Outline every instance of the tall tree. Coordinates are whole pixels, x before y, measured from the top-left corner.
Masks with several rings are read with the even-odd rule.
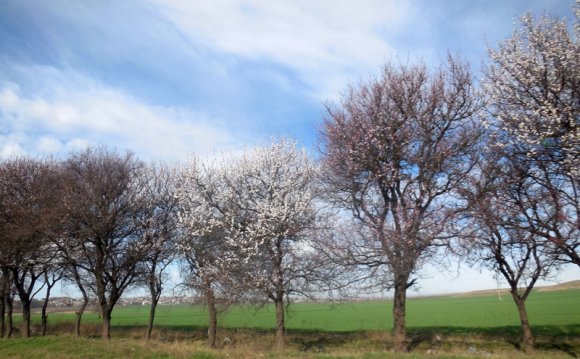
[[[546,196],[542,202],[544,209],[528,212],[525,223],[526,229],[550,242],[562,260],[580,265],[580,108],[580,3],[577,2],[573,36],[569,31],[567,20],[560,20],[543,15],[536,21],[529,12],[521,17],[519,26],[515,28],[511,37],[500,43],[498,49],[489,49],[490,63],[486,70],[485,86],[491,100],[492,124],[496,131],[505,132],[499,139],[507,146],[511,146],[512,155],[516,155],[529,162],[530,169],[528,180],[545,189]]]
[[[350,88],[338,105],[328,105],[323,130],[323,166],[324,176],[334,204],[351,212],[355,220],[363,229],[358,231],[360,240],[356,245],[362,257],[352,256],[351,259],[372,270],[382,267],[387,269],[376,273],[388,273],[394,292],[393,312],[394,322],[394,347],[396,351],[406,351],[406,291],[417,281],[411,277],[431,253],[430,249],[448,235],[449,225],[456,220],[456,189],[472,169],[471,154],[477,143],[480,131],[473,121],[483,105],[472,81],[468,65],[450,56],[447,64],[430,73],[425,65],[402,65],[386,64],[380,77]]]
[[[73,241],[74,254],[77,258],[74,264],[88,277],[83,279],[95,296],[102,316],[102,339],[110,339],[111,312],[125,290],[135,283],[138,273],[136,269],[141,262],[145,253],[138,219],[142,217],[142,212],[146,209],[143,193],[143,164],[130,153],[122,155],[102,148],[90,148],[85,151],[74,154],[65,162],[66,175],[70,181],[64,197],[68,207],[68,218],[75,233],[68,238]]]

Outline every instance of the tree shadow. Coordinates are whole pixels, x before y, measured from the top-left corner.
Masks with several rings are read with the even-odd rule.
[[[455,342],[462,341],[466,344],[471,341],[487,341],[487,346],[493,346],[493,343],[505,343],[517,350],[521,350],[520,346],[521,338],[521,328],[517,326],[487,327],[467,327],[441,326],[437,327],[408,328],[409,346],[412,351],[420,346],[432,348],[438,348],[445,344],[446,341],[452,340]],[[570,325],[531,326],[536,340],[536,348],[541,350],[562,352],[575,358],[580,355],[580,324],[574,324]]]

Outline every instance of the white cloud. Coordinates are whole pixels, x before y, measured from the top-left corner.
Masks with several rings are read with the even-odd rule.
[[[145,159],[163,159],[178,160],[183,159],[194,153],[205,154],[242,145],[242,134],[232,134],[229,129],[222,127],[206,116],[184,108],[154,106],[141,102],[127,94],[75,74],[60,73],[64,81],[50,81],[53,85],[51,93],[41,91],[27,92],[14,84],[6,84],[0,87],[0,120],[4,130],[0,132],[0,153],[2,157],[22,153],[39,154],[66,152],[93,144],[104,144],[122,149],[130,149]],[[75,86],[71,88],[66,86],[67,79],[74,78]],[[41,79],[44,69],[31,68]]]
[[[272,61],[284,65],[297,72],[301,79],[313,87],[321,97],[334,96],[350,81],[357,80],[360,75],[375,71],[382,62],[394,54],[391,45],[385,41],[384,33],[393,31],[408,16],[410,9],[406,2],[390,0],[363,0],[354,2],[349,0],[321,1],[299,0],[295,1],[223,0],[196,2],[177,0],[152,0],[161,8],[163,13],[194,41],[217,50],[251,59]]]

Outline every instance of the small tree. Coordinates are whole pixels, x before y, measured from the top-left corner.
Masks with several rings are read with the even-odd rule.
[[[536,185],[544,188],[546,196],[542,202],[551,208],[545,211],[538,211],[526,216],[526,221],[521,223],[528,230],[550,242],[562,260],[580,265],[580,231],[579,220],[580,208],[580,49],[580,6],[577,2],[573,36],[569,31],[567,22],[544,15],[535,22],[530,12],[521,17],[520,24],[509,38],[500,44],[497,50],[489,49],[490,63],[486,70],[485,85],[491,101],[493,118],[492,127],[507,134],[499,138],[507,146],[511,146],[512,154],[528,161],[530,168],[528,181],[534,181]]]
[[[528,355],[534,352],[534,339],[530,325],[525,303],[537,280],[550,274],[555,267],[555,259],[545,245],[545,241],[520,223],[525,222],[529,211],[540,208],[545,192],[530,179],[529,173],[530,167],[514,158],[503,156],[491,142],[488,149],[494,152],[482,156],[482,165],[476,175],[466,182],[465,197],[469,204],[469,216],[471,221],[465,224],[469,232],[467,244],[470,248],[473,262],[478,263],[501,274],[508,284],[519,314],[523,338],[521,347]]]
[[[202,162],[197,159],[193,159],[183,167],[179,177],[177,193],[179,200],[179,226],[181,233],[177,242],[180,258],[183,263],[182,274],[188,287],[198,291],[202,294],[208,309],[209,322],[208,335],[208,347],[216,347],[218,312],[229,304],[240,298],[244,293],[241,280],[239,264],[232,254],[233,250],[227,243],[227,238],[232,221],[238,218],[237,214],[239,210],[231,199],[231,189],[229,185],[226,168],[229,164],[225,162],[220,165]]]
[[[1,229],[0,240],[3,244],[3,267],[9,271],[11,280],[22,304],[22,337],[30,337],[30,312],[32,300],[40,289],[38,285],[42,280],[49,259],[46,252],[49,244],[49,233],[57,222],[53,208],[57,201],[53,189],[56,184],[55,167],[53,161],[17,158],[4,162],[0,168],[0,190],[4,192],[3,196],[2,211],[4,225]]]
[[[178,200],[175,194],[177,174],[174,170],[163,164],[148,166],[144,187],[145,205],[146,209],[140,221],[143,245],[145,249],[145,256],[140,270],[143,276],[143,280],[148,288],[151,296],[151,302],[149,318],[145,337],[149,341],[152,332],[156,310],[166,279],[169,266],[175,258],[175,242],[177,234],[177,220]]]
[[[473,122],[483,105],[472,83],[471,74],[467,65],[450,56],[447,64],[431,74],[424,65],[385,65],[381,77],[350,88],[339,105],[328,105],[323,130],[324,155],[323,160],[324,179],[334,204],[351,212],[358,225],[356,235],[361,239],[356,243],[358,254],[349,258],[378,274],[388,273],[394,292],[393,312],[395,351],[407,351],[405,310],[406,292],[416,281],[412,276],[432,253],[431,249],[448,237],[448,228],[457,218],[456,191],[474,165],[471,156],[478,141],[480,131]],[[381,266],[387,270],[378,271]]]

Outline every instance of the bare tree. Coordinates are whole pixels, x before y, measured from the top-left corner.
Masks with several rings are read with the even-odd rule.
[[[178,233],[177,226],[177,220],[178,200],[175,194],[177,174],[174,169],[162,164],[148,166],[144,186],[145,204],[146,208],[140,221],[141,225],[142,241],[145,248],[145,256],[141,268],[143,279],[150,292],[151,304],[147,328],[145,337],[148,341],[151,337],[156,309],[167,278],[167,271],[175,256],[175,241]]]
[[[504,131],[507,135],[500,137],[504,145],[511,146],[512,154],[528,161],[530,168],[528,180],[545,189],[546,197],[542,202],[546,210],[532,211],[521,225],[551,243],[562,260],[580,265],[580,194],[580,25],[580,3],[577,2],[573,36],[569,31],[567,21],[555,19],[543,14],[536,22],[529,12],[521,17],[519,26],[515,28],[511,37],[500,43],[497,50],[489,49],[491,63],[486,70],[485,85],[492,102],[491,110],[493,115],[490,125],[498,131]]]
[[[129,153],[121,155],[103,148],[90,148],[83,152],[73,154],[65,163],[66,176],[71,180],[66,191],[65,200],[68,210],[67,220],[71,222],[71,227],[74,231],[70,238],[73,242],[74,252],[68,253],[77,256],[74,265],[82,270],[75,274],[87,274],[87,278],[80,278],[95,295],[102,315],[102,339],[110,339],[111,312],[125,290],[135,283],[137,276],[136,268],[142,260],[145,253],[138,219],[142,217],[142,212],[145,208],[144,202],[142,177],[144,165]]]
[[[534,350],[534,339],[530,325],[525,303],[537,280],[546,277],[556,268],[557,258],[552,256],[545,240],[521,222],[526,222],[530,211],[538,210],[546,194],[543,188],[532,181],[529,173],[531,169],[527,161],[521,161],[516,157],[509,157],[507,153],[499,149],[490,142],[488,148],[489,153],[483,155],[480,170],[465,183],[465,197],[469,204],[469,220],[465,226],[468,232],[466,245],[470,248],[472,263],[479,263],[488,268],[501,274],[508,284],[519,314],[523,338],[522,343],[523,350],[530,355]]]
[[[22,305],[22,337],[30,337],[30,307],[33,298],[43,286],[42,279],[49,259],[46,254],[48,243],[48,234],[56,222],[55,213],[52,209],[56,200],[54,189],[56,184],[55,167],[53,161],[17,158],[3,162],[0,168],[0,189],[5,192],[2,205],[5,225],[1,229],[1,240],[6,251],[3,255],[5,261],[4,265],[10,273],[11,278]]]
[[[339,105],[328,105],[323,130],[323,169],[327,186],[334,204],[351,212],[358,225],[356,251],[350,259],[378,274],[388,273],[394,292],[394,346],[396,351],[406,351],[406,292],[416,281],[412,276],[432,253],[432,248],[448,236],[449,226],[457,219],[456,190],[472,168],[473,162],[470,157],[481,133],[473,121],[484,104],[472,83],[468,65],[449,55],[448,64],[431,73],[424,65],[385,65],[381,77],[350,88]],[[387,269],[377,271],[381,266]]]

